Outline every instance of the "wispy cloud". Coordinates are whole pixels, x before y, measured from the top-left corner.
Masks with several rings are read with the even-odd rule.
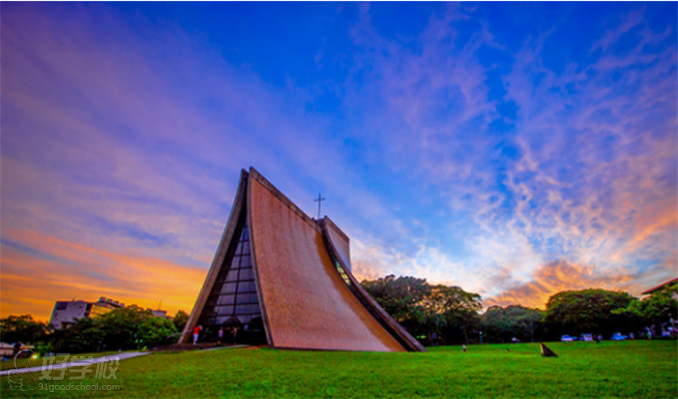
[[[452,176],[467,176],[471,173],[468,157],[476,146],[487,144],[474,140],[464,140],[470,136],[469,130],[485,130],[487,123],[496,115],[495,106],[488,96],[488,88],[485,83],[486,69],[478,60],[477,51],[483,46],[498,46],[485,26],[479,25],[478,32],[463,46],[459,47],[459,33],[455,27],[456,22],[471,19],[469,11],[457,5],[450,5],[432,14],[426,28],[415,37],[398,40],[382,36],[372,23],[369,7],[363,6],[358,20],[350,31],[357,48],[353,70],[349,83],[345,104],[359,120],[361,128],[356,134],[370,134],[359,138],[371,144],[381,152],[377,162],[392,162],[391,168],[404,173],[426,173],[448,178]],[[448,162],[455,157],[460,157],[458,162]]]
[[[642,8],[634,11],[622,17],[621,23],[613,28],[606,31],[603,37],[594,43],[591,51],[598,49],[604,51],[608,50],[610,46],[614,45],[622,36],[630,31],[637,26],[643,23],[644,19],[644,15],[646,8],[644,5]]]
[[[676,256],[675,249],[668,243],[675,240],[676,206],[676,162],[675,109],[676,105],[675,48],[667,47],[660,53],[644,51],[645,41],[628,54],[605,53],[588,65],[570,64],[561,75],[545,67],[536,47],[528,43],[507,79],[508,97],[518,105],[517,129],[521,132],[520,142],[524,157],[508,175],[507,184],[517,195],[516,216],[525,227],[527,234],[543,243],[553,243],[560,247],[554,254],[567,253],[572,262],[585,262],[601,268],[616,267],[639,271],[640,261],[663,262]],[[651,253],[642,251],[636,244],[655,233],[659,235],[641,245],[653,245]],[[536,86],[531,82],[532,76],[544,76]],[[609,59],[619,59],[612,68]],[[540,98],[536,109],[533,98]]]
[[[534,23],[511,36],[498,32],[504,22],[487,13],[494,5],[443,4],[424,8],[432,12],[408,31],[385,23],[383,11],[395,6],[377,4],[331,7],[343,48],[309,49],[308,60],[326,80],[303,82],[304,71],[285,71],[284,85],[269,83],[253,64],[232,62],[216,38],[107,5],[3,4],[2,9],[2,231],[2,302],[37,309],[30,285],[50,286],[52,300],[102,295],[109,279],[123,298],[127,281],[113,278],[129,269],[140,281],[163,280],[147,263],[182,274],[196,268],[206,273],[228,214],[241,167],[254,165],[309,214],[315,214],[312,199],[320,190],[329,199],[322,207],[352,238],[355,271],[360,277],[407,274],[462,286],[496,302],[518,299],[538,305],[551,289],[590,284],[639,290],[675,273],[677,212],[677,98],[675,21],[664,25],[651,22],[666,6],[648,4],[627,7],[628,13],[600,5],[606,25],[580,41],[563,40],[572,33],[568,24]],[[75,284],[55,283],[36,272],[42,268],[52,276],[71,275]],[[144,299],[165,294],[155,284]],[[183,294],[183,309],[195,299]]]
[[[113,297],[121,302],[155,308],[162,302],[162,307],[172,313],[181,309],[189,312],[205,276],[204,268],[178,265],[158,258],[138,256],[117,252],[109,252],[64,240],[32,230],[10,230],[5,234],[13,239],[2,243],[2,257],[3,299],[0,311],[3,315],[29,312],[38,318],[45,319],[49,317],[55,300],[66,300],[75,299],[96,300],[100,296]]]
[[[433,275],[438,282],[460,278],[465,286],[497,299],[502,291],[522,287],[521,299],[537,305],[552,291],[567,288],[567,278],[560,284],[541,284],[534,278],[545,279],[544,270],[555,270],[553,265],[566,265],[587,283],[614,289],[631,276],[646,282],[670,276],[676,255],[675,247],[677,214],[676,187],[676,53],[675,46],[664,46],[671,28],[654,31],[644,20],[645,6],[621,18],[619,25],[608,30],[592,47],[602,50],[584,61],[554,66],[547,54],[560,32],[553,30],[528,39],[513,56],[512,67],[502,77],[505,94],[501,102],[488,100],[490,70],[466,48],[477,49],[483,46],[508,51],[508,47],[496,44],[488,25],[477,26],[476,45],[444,47],[455,40],[457,18],[432,18],[426,33],[435,32],[436,51],[427,52],[424,38],[418,47],[378,38],[365,15],[355,33],[369,49],[369,73],[388,105],[382,117],[378,102],[371,127],[386,126],[394,141],[382,141],[385,153],[403,151],[395,170],[406,166],[423,172],[432,187],[421,195],[447,196],[451,215],[465,214],[472,218],[471,229],[461,218],[443,229],[439,224],[432,235],[439,239],[408,238],[420,242],[427,252],[440,251],[449,262],[440,261]],[[447,89],[466,86],[478,103],[466,101],[470,96],[460,96],[456,108],[441,116],[431,111],[454,103],[454,97],[436,97],[438,86],[426,82],[435,81],[436,72],[458,77],[463,83],[447,85]],[[364,259],[390,259],[389,264],[378,266],[383,271],[397,268],[416,275],[422,255],[384,249],[379,255],[373,245]],[[491,123],[498,107],[515,107],[512,134],[495,135]],[[461,141],[434,146],[418,145],[413,136],[428,144],[432,133],[447,133]],[[622,35],[635,40],[630,51],[612,49]],[[456,111],[467,109],[479,122],[469,127]],[[467,235],[456,243],[443,237],[454,237],[454,229],[463,226]],[[424,66],[455,56],[455,61],[440,62],[431,73]],[[466,274],[470,270],[482,270],[480,281]],[[408,128],[396,126],[385,120],[394,116]],[[461,240],[463,257],[445,246],[458,247]],[[469,153],[456,156],[455,145]],[[464,129],[473,129],[473,136],[463,135]],[[626,284],[637,293],[643,288]],[[571,265],[587,265],[585,270]],[[441,66],[459,66],[460,70]]]

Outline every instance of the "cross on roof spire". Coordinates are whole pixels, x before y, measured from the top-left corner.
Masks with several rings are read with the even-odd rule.
[[[318,216],[317,220],[320,220],[321,210],[321,202],[325,200],[325,198],[321,196],[320,192],[317,199],[314,199],[314,202],[318,202]]]

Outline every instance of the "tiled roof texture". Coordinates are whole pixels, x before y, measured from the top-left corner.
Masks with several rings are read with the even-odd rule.
[[[255,264],[258,273],[260,293],[265,311],[272,346],[279,348],[374,351],[401,351],[405,350],[370,314],[350,291],[335,269],[325,247],[320,229],[314,227],[315,223],[300,215],[298,209],[291,207],[258,179],[250,179],[249,203],[250,207],[250,218]]]

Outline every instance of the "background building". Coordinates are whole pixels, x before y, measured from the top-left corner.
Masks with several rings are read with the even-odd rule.
[[[124,304],[105,297],[100,297],[97,302],[87,302],[82,300],[60,301],[56,301],[50,320],[50,324],[56,329],[66,328],[74,324],[79,319],[90,317],[106,313],[118,307],[124,307]]]
[[[643,292],[642,291],[642,295],[651,295],[667,286],[675,283],[678,282],[678,278],[674,278],[659,285],[647,290]],[[674,292],[672,296],[673,298],[678,300],[678,293]]]

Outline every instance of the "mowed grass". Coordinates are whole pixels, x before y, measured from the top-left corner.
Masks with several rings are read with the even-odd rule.
[[[549,347],[559,354],[558,358],[541,358],[538,344],[474,345],[465,353],[458,346],[433,348],[427,353],[389,353],[321,352],[262,349],[229,349],[153,354],[120,362],[117,380],[89,379],[69,382],[76,384],[119,384],[122,390],[92,392],[57,390],[38,390],[38,384],[48,381],[34,381],[26,374],[23,379],[26,392],[9,390],[7,376],[0,379],[2,397],[137,397],[168,398],[172,397],[281,398],[413,398],[417,397],[480,398],[500,397],[505,398],[674,398],[678,396],[677,341],[628,341],[624,342],[595,342],[549,343]],[[69,380],[48,382],[65,386]]]

